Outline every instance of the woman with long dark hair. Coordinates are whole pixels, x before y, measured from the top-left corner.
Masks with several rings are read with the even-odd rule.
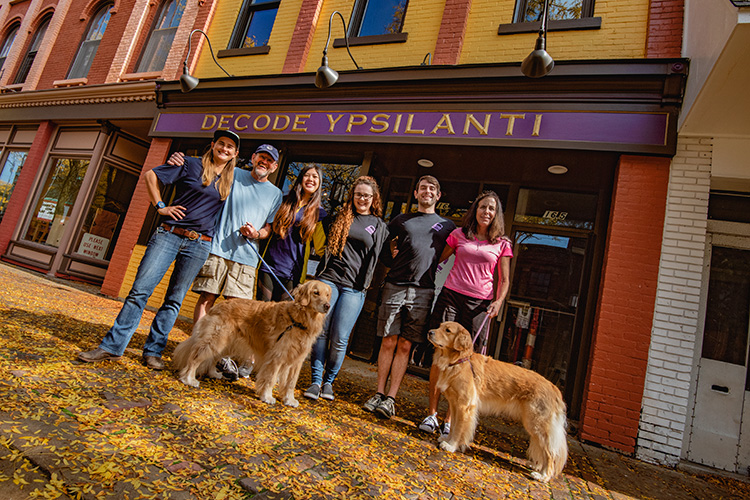
[[[325,239],[321,221],[327,214],[321,203],[322,172],[318,165],[308,164],[302,168],[275,216],[272,226],[272,235],[265,254],[265,260],[288,291],[306,280],[307,264],[311,246],[319,256],[323,254]],[[267,268],[261,264],[259,268],[258,291],[258,300],[279,300],[289,299],[283,289],[269,273]]]
[[[441,257],[441,263],[455,253],[455,260],[433,309],[431,324],[434,328],[444,321],[457,321],[475,336],[487,317],[493,318],[498,315],[510,286],[509,275],[512,253],[511,242],[505,235],[505,226],[501,203],[496,193],[492,191],[485,191],[478,196],[463,219],[461,228],[455,229],[449,236]],[[432,433],[438,430],[437,409],[440,393],[436,386],[439,370],[433,365],[430,372],[429,387],[429,414],[419,426],[421,430]],[[450,413],[447,414],[441,433],[448,434],[450,427]]]
[[[329,231],[327,247],[315,277],[332,287],[331,305],[322,332],[313,346],[311,360],[311,385],[304,394],[307,398],[334,400],[334,394],[332,386],[344,360],[349,337],[364,304],[366,290],[370,285],[375,268],[388,234],[387,226],[382,219],[382,202],[376,181],[370,176],[361,176],[355,180],[346,200]]]

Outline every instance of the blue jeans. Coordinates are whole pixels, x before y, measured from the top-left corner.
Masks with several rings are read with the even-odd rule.
[[[192,240],[175,235],[158,227],[149,242],[140,264],[132,287],[114,324],[100,343],[100,348],[114,355],[122,355],[139,325],[142,314],[149,298],[173,262],[175,263],[163,303],[157,312],[151,325],[150,332],[143,349],[143,355],[160,357],[167,343],[168,336],[177,318],[182,302],[192,283],[208,256],[211,243],[200,239]]]
[[[311,376],[313,384],[333,384],[345,358],[349,337],[364,304],[365,292],[337,285],[326,280],[320,280],[330,286],[332,291],[330,303],[331,307],[326,317],[322,333],[317,339],[313,346],[311,358]]]

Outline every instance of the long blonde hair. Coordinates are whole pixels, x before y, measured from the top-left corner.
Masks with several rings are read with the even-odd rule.
[[[346,243],[351,225],[357,212],[354,203],[354,198],[353,194],[355,189],[358,185],[363,184],[370,186],[373,192],[372,205],[371,203],[370,213],[378,217],[382,216],[382,203],[378,186],[374,178],[367,176],[360,176],[355,180],[348,193],[347,199],[331,227],[328,239],[328,249],[334,256],[340,256]]]
[[[237,160],[236,156],[225,165],[216,187],[220,195],[221,200],[226,200],[231,190],[234,176],[234,170]],[[216,176],[216,163],[213,158],[213,150],[211,147],[202,157],[202,164],[203,168],[202,177],[202,186],[209,186],[214,180]]]

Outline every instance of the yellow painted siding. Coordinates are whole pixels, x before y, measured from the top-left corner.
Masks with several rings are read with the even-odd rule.
[[[268,43],[271,51],[267,54],[239,56],[217,59],[222,66],[232,75],[237,76],[279,74],[282,70],[301,5],[302,0],[283,0],[280,5]],[[236,23],[242,2],[238,0],[223,0],[218,3],[215,14],[211,22],[208,33],[215,52],[227,48]],[[223,77],[224,73],[214,63],[209,52],[207,45],[205,45],[195,69],[195,76],[202,78]]]
[[[597,0],[595,4],[594,16],[603,18],[600,30],[560,31],[548,33],[547,50],[555,60],[606,59],[625,59],[645,57],[649,0]],[[537,33],[529,34],[497,35],[498,25],[512,22],[515,5],[514,0],[478,1],[473,2],[459,64],[467,64],[501,62],[521,62],[533,49]]]
[[[399,43],[352,47],[351,52],[361,67],[367,69],[389,67],[416,66],[420,64],[428,52],[434,53],[445,0],[410,0],[402,31],[409,34],[406,43]],[[306,63],[305,72],[315,72],[320,65],[323,51],[328,33],[328,21],[332,12],[339,10],[348,23],[351,16],[353,1],[334,0],[324,3],[310,54]],[[343,71],[355,69],[344,47],[340,48],[333,48],[333,39],[344,37],[344,32],[340,18],[335,16],[332,26],[332,39],[328,53],[330,67],[338,71]]]

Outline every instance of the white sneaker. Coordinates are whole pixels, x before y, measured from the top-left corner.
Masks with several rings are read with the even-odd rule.
[[[430,433],[435,433],[439,429],[439,425],[436,414],[431,414],[426,417],[418,427],[422,431]]]

